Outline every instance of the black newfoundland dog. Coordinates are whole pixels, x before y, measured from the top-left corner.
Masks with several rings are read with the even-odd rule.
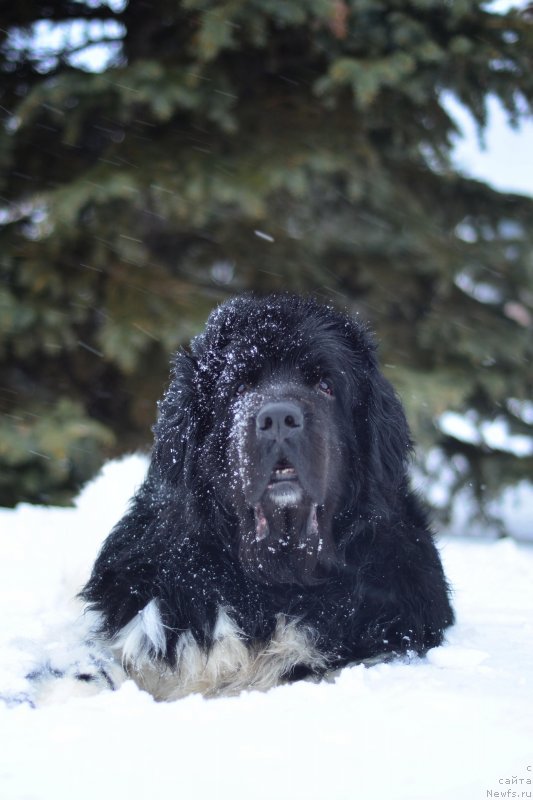
[[[147,477],[103,547],[82,597],[96,614],[98,634],[110,644],[127,673],[159,699],[172,699],[194,691],[210,695],[248,688],[268,688],[283,680],[321,673],[352,662],[411,652],[420,654],[442,642],[444,629],[454,621],[446,582],[425,514],[408,485],[407,466],[412,443],[400,401],[378,368],[373,342],[362,324],[312,299],[282,295],[262,298],[243,296],[225,303],[210,315],[205,331],[192,341],[190,353],[181,352],[175,357],[171,384],[160,404],[152,458]]]

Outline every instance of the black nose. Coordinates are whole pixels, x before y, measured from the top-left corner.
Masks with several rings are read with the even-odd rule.
[[[303,413],[299,406],[293,402],[289,401],[279,401],[265,404],[260,410],[256,419],[256,430],[258,437],[276,440],[280,442],[288,438],[298,435],[303,431],[304,421]]]

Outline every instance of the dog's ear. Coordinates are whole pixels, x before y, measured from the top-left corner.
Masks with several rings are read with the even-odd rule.
[[[381,495],[386,503],[406,482],[407,465],[412,451],[412,442],[406,418],[401,402],[392,386],[380,371],[374,353],[370,357],[368,404],[368,436],[370,476],[374,491]]]
[[[153,428],[154,436],[154,445],[152,455],[152,465],[172,483],[186,479],[186,456],[189,441],[195,441],[194,429],[196,418],[194,411],[196,395],[197,361],[194,357],[183,351],[179,351],[173,359],[170,385],[158,405],[158,418]]]

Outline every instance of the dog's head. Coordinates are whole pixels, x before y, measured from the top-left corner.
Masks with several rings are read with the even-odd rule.
[[[177,355],[173,382],[161,404],[153,459],[168,482],[183,482],[202,511],[218,518],[218,526],[228,531],[227,521],[233,519],[234,545],[247,572],[263,583],[312,583],[342,562],[342,532],[354,519],[384,512],[405,479],[405,463],[409,449],[409,436],[401,405],[377,367],[373,343],[363,325],[311,299],[282,295],[258,299],[246,295],[229,302],[212,312],[204,333],[192,341],[191,353]]]

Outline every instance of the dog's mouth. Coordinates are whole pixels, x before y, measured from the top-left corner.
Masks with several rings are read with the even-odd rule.
[[[303,500],[304,492],[297,470],[293,464],[282,458],[274,466],[268,480],[262,499],[266,506],[275,508],[299,506]]]
[[[254,507],[256,540],[260,541],[268,536],[270,532],[269,518],[272,522],[272,515],[279,513],[284,509],[296,511],[301,505],[304,500],[304,491],[296,467],[285,458],[281,458],[275,464],[269,477],[268,482],[261,500]]]
[[[281,484],[289,482],[298,482],[298,475],[295,467],[287,461],[283,460],[278,462],[274,467],[271,474],[267,485],[267,489],[271,489],[278,484]]]

